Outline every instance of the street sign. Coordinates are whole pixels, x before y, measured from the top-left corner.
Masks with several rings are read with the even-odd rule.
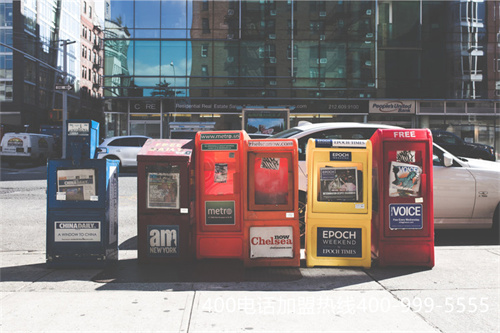
[[[71,85],[55,85],[55,90],[69,90],[73,89],[73,86]]]

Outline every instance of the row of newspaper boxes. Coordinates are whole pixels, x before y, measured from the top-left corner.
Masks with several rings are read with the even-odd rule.
[[[194,141],[154,139],[148,140],[138,155],[138,258],[141,263],[157,263],[209,258],[234,258],[243,260],[245,266],[300,266],[300,260],[299,173],[297,141],[293,139],[251,140],[245,131],[224,131],[220,132],[198,132]],[[308,191],[305,218],[305,249],[307,266],[371,266],[372,256],[382,265],[415,265],[432,267],[434,262],[433,202],[432,187],[432,137],[428,130],[411,129],[407,130],[378,130],[370,140],[332,140],[310,139],[307,146]]]

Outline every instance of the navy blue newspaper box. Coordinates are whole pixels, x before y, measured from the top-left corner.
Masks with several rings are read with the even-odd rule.
[[[77,165],[81,160],[90,159],[94,159],[96,154],[96,150],[99,143],[99,123],[92,120],[67,120],[66,159],[72,159]]]
[[[69,158],[49,160],[47,172],[47,211],[46,260],[48,265],[52,267],[85,266],[102,266],[107,263],[118,259],[118,182],[119,160],[94,159],[98,136],[98,123],[93,121],[69,120],[67,133]]]

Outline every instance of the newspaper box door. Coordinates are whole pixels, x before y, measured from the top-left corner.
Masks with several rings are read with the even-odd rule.
[[[388,141],[384,143],[384,161],[385,171],[384,180],[385,184],[384,189],[384,214],[387,220],[384,224],[384,233],[386,237],[397,236],[401,236],[401,231],[406,236],[426,236],[430,234],[430,224],[425,220],[428,215],[428,204],[424,201],[428,201],[428,191],[433,189],[426,189],[427,175],[429,174],[428,163],[424,163],[424,159],[429,156],[428,145],[424,142],[406,142]]]

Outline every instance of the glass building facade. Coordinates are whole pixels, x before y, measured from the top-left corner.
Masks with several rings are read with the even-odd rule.
[[[499,146],[500,92],[500,2],[475,0],[445,1],[300,1],[244,0],[154,1],[107,0],[105,11],[105,45],[104,80],[106,135],[146,134],[155,137],[180,137],[187,131],[198,129],[241,129],[242,110],[246,108],[284,108],[290,111],[290,127],[302,120],[314,122],[333,121],[379,122],[407,127],[424,127],[450,130],[469,141]]]

